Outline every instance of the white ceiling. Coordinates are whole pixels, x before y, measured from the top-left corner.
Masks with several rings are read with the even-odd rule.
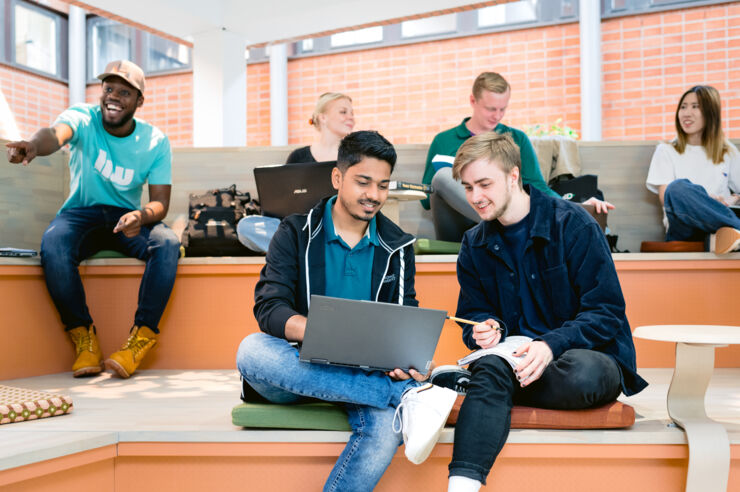
[[[245,45],[268,43],[272,41],[302,38],[317,33],[417,15],[422,15],[446,9],[497,3],[505,3],[511,0],[473,2],[464,0],[126,0],[85,0],[84,3],[176,37],[192,41],[196,35],[223,28],[244,37]]]

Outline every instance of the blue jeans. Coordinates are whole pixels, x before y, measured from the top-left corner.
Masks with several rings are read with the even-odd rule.
[[[380,479],[402,441],[402,436],[391,429],[394,413],[404,391],[418,384],[413,380],[395,381],[379,371],[368,371],[347,367],[318,365],[299,361],[299,351],[285,340],[262,333],[248,335],[241,343],[237,355],[237,366],[244,379],[262,396],[273,403],[288,404],[314,399],[344,403],[352,430],[352,435],[332,470],[324,487],[324,491],[371,491]]]
[[[664,196],[664,206],[669,225],[666,235],[666,241],[700,241],[705,239],[708,234],[715,233],[720,227],[732,227],[740,230],[740,219],[726,206],[709,196],[704,187],[692,183],[686,179],[677,179],[667,186]]]
[[[486,478],[496,458],[507,440],[511,422],[511,409],[514,404],[524,405],[532,407],[564,410],[581,409],[602,405],[615,400],[621,392],[621,376],[619,368],[612,358],[600,352],[582,349],[570,349],[548,365],[539,379],[525,388],[521,388],[511,367],[505,360],[495,355],[487,355],[470,365],[471,376],[467,392],[456,423],[452,460],[449,466],[450,476],[463,476],[486,483]]]
[[[139,235],[128,239],[123,233],[111,233],[120,217],[131,210],[110,206],[95,206],[66,209],[57,215],[43,234],[41,246],[41,261],[48,291],[60,315],[66,330],[92,324],[78,267],[81,261],[104,249],[111,249],[147,262],[139,290],[138,303],[134,323],[139,326],[145,325],[158,333],[158,324],[165,308],[174,284],[179,254],[179,242],[175,234],[161,222],[142,226]]]
[[[249,249],[257,252],[266,253],[272,238],[276,231],[280,223],[280,219],[258,215],[253,215],[242,218],[237,225],[237,235],[240,242]]]

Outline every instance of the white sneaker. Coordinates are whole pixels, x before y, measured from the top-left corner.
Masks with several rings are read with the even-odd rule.
[[[419,464],[426,460],[436,443],[457,397],[457,393],[450,389],[428,384],[408,390],[404,394],[394,416],[393,427],[394,432],[403,432],[406,456],[412,463]]]

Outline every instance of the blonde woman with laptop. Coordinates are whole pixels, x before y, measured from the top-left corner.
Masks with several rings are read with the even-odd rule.
[[[331,161],[336,161],[339,147],[342,138],[351,133],[354,127],[354,118],[351,98],[345,94],[334,92],[327,92],[320,96],[309,122],[318,131],[314,144],[296,149],[287,157],[286,164],[306,164]],[[237,227],[237,232],[240,242],[252,251],[266,253],[270,242],[278,227],[280,219],[258,215],[253,215],[241,219]]]

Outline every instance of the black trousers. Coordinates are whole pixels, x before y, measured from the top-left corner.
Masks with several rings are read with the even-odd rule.
[[[603,405],[616,399],[621,391],[621,373],[615,361],[607,355],[592,350],[571,349],[549,364],[539,379],[525,388],[521,388],[512,369],[504,359],[494,355],[485,356],[471,365],[471,379],[456,423],[452,462],[449,466],[450,475],[464,476],[484,483],[495,460],[507,439],[511,423],[511,409],[514,404],[551,409],[581,409]]]

